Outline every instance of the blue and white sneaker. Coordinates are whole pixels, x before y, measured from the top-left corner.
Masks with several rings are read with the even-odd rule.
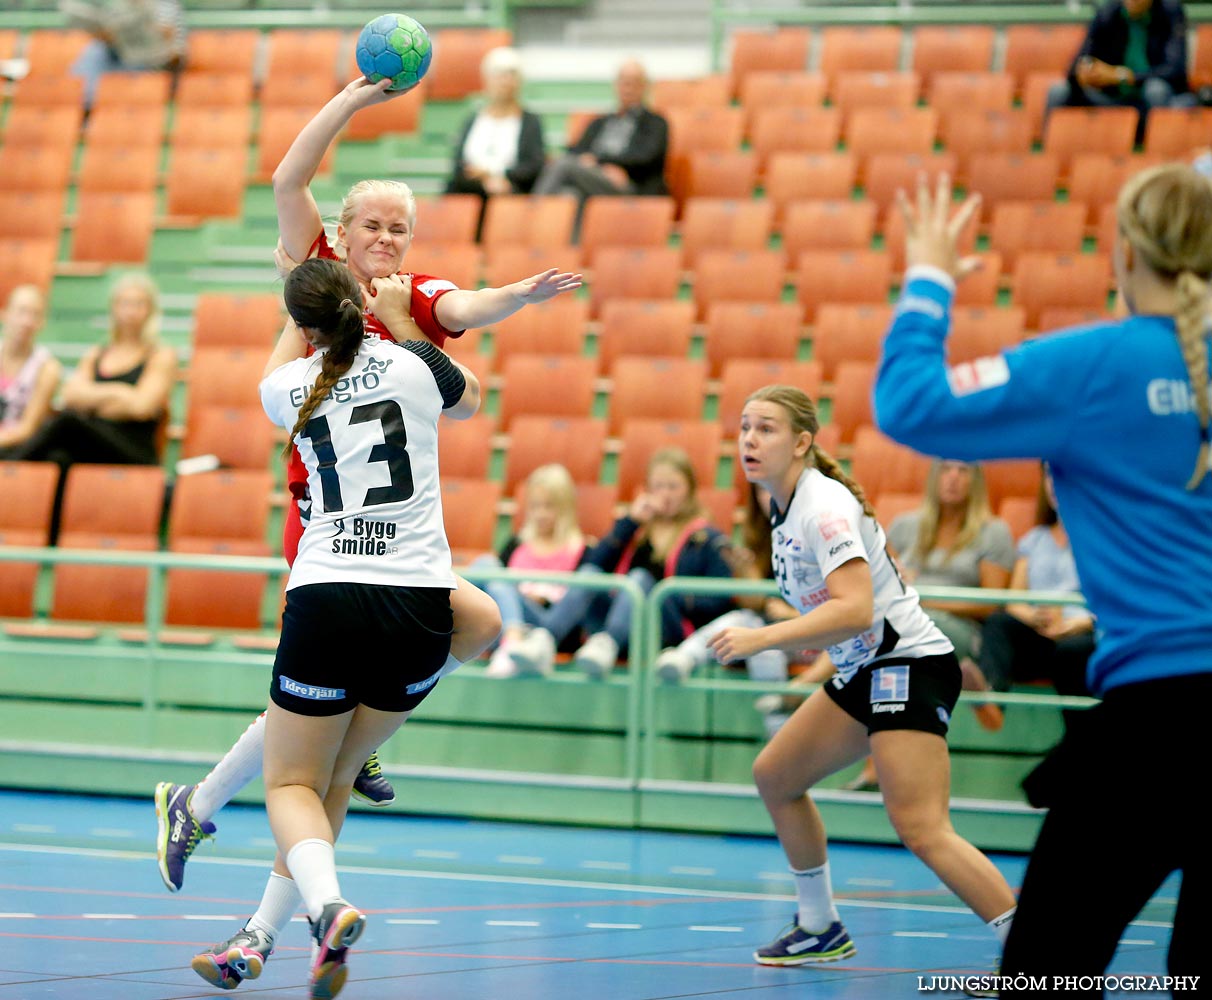
[[[157,821],[157,858],[160,874],[168,890],[174,893],[182,888],[185,864],[201,841],[214,835],[216,828],[212,822],[196,820],[190,808],[190,801],[197,785],[176,785],[162,781],[156,787],[154,798]]]
[[[798,912],[794,921],[771,944],[756,951],[753,958],[760,964],[771,966],[795,966],[812,963],[830,962],[851,957],[856,953],[856,949],[841,921],[834,921],[825,931],[813,933],[798,925]]]

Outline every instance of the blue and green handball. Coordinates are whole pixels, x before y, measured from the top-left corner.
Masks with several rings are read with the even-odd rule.
[[[358,68],[369,81],[376,82],[388,77],[393,81],[389,91],[407,90],[416,85],[428,70],[433,54],[432,42],[425,28],[413,18],[405,14],[391,13],[377,17],[365,25],[358,38],[356,46],[356,60]]]

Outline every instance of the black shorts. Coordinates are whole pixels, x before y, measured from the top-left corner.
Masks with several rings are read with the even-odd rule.
[[[836,676],[824,686],[824,690],[845,712],[867,727],[868,733],[893,730],[916,730],[946,736],[951,716],[960,694],[962,680],[958,660],[953,652],[913,659],[891,657],[878,660],[860,669],[847,682]]]
[[[309,716],[331,716],[345,713],[360,705],[386,712],[403,712],[413,710],[432,690],[449,654],[453,623],[449,590],[442,588],[398,587],[350,583],[304,585],[287,591],[281,636],[275,661],[270,696],[274,703],[292,713]]]

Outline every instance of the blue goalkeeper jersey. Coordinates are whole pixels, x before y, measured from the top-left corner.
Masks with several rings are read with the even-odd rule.
[[[874,393],[875,421],[888,436],[922,452],[958,459],[1041,458],[1050,463],[1058,504],[1072,547],[1084,595],[1096,619],[1097,646],[1088,668],[1089,689],[1100,695],[1117,686],[1161,678],[1212,672],[1212,474],[1193,491],[1187,491],[1201,437],[1189,381],[1171,317],[1144,316],[1083,326],[1025,343],[1005,354],[949,367],[944,353],[954,286],[948,274],[921,266],[908,272],[896,316],[886,337]]]

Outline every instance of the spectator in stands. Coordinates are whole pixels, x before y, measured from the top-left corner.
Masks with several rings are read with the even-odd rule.
[[[897,555],[902,574],[908,582],[936,586],[1001,589],[1008,586],[1015,563],[1014,541],[1006,523],[993,515],[989,507],[983,472],[979,464],[937,459],[931,464],[922,508],[894,519],[888,531],[888,542]],[[964,670],[967,689],[980,689],[979,674],[974,665],[979,656],[981,625],[996,609],[995,605],[976,602],[946,602],[922,600],[922,607],[953,644]],[[977,705],[978,719],[985,728],[1001,729],[1001,710],[993,705]]]
[[[62,410],[44,423],[12,456],[17,458],[54,461],[65,467],[73,463],[155,464],[159,461],[158,430],[167,413],[170,392],[177,374],[177,359],[173,349],[160,343],[157,336],[159,314],[157,288],[148,276],[134,273],[123,276],[115,285],[110,298],[110,332],[106,344],[90,349],[62,388]]]
[[[51,404],[61,378],[61,366],[48,349],[34,343],[45,319],[45,306],[42,292],[34,285],[19,285],[11,291],[0,325],[0,459],[13,457],[13,451],[26,442],[51,414]]]
[[[1193,106],[1196,98],[1190,93],[1187,75],[1187,20],[1180,0],[1108,0],[1099,8],[1089,26],[1085,40],[1071,64],[1067,80],[1052,86],[1047,97],[1047,109],[1063,106],[1135,106],[1139,115],[1136,142],[1142,143],[1149,109],[1170,106]]]
[[[646,592],[659,580],[667,576],[731,577],[732,572],[724,553],[729,543],[720,531],[709,524],[696,495],[696,477],[688,456],[678,448],[655,451],[648,464],[645,484],[632,503],[627,514],[617,520],[609,534],[588,553],[579,572],[626,574]],[[590,636],[574,656],[574,666],[592,677],[602,677],[613,669],[620,655],[627,651],[633,609],[631,598],[625,592],[609,593],[573,588],[552,607],[545,627],[534,628],[510,650],[517,667],[531,673],[547,672],[558,645],[581,625]],[[662,647],[677,644],[692,631],[725,613],[734,605],[729,596],[675,595],[662,604]]]
[[[664,174],[668,143],[668,125],[665,119],[644,105],[649,80],[639,61],[629,60],[620,67],[616,79],[617,111],[591,119],[580,137],[563,156],[545,167],[535,186],[534,193],[541,195],[569,192],[583,200],[591,195],[662,195],[667,193]]]
[[[1061,695],[1087,695],[1086,667],[1095,645],[1093,617],[1086,608],[1071,606],[1047,606],[1013,603],[987,617],[982,632],[980,668],[994,690],[1007,691],[1015,681],[1050,680]],[[1080,585],[1068,537],[1057,512],[1051,477],[1045,473],[1037,506],[1037,524],[1019,542],[1017,559],[1010,583],[1010,589],[1080,593]]]
[[[524,518],[517,534],[509,539],[498,556],[484,556],[475,563],[480,566],[503,566],[517,571],[572,572],[580,566],[587,552],[586,541],[578,523],[575,485],[567,469],[557,463],[536,468],[525,481]],[[504,627],[501,642],[491,658],[486,673],[495,677],[511,677],[520,672],[510,653],[532,628],[546,626],[554,608],[567,591],[566,587],[552,583],[494,581],[484,587],[500,609]],[[527,664],[547,673],[553,665],[549,659]]]
[[[488,103],[464,121],[455,145],[453,172],[447,184],[447,193],[469,193],[478,195],[485,205],[489,196],[500,194],[526,194],[532,190],[545,162],[545,145],[539,116],[522,108],[519,100],[522,81],[520,56],[514,48],[499,47],[488,52],[481,63],[481,76]]]
[[[60,0],[60,8],[70,27],[86,29],[94,37],[72,67],[72,73],[85,81],[85,108],[91,108],[100,77],[105,73],[144,70],[176,70],[185,57],[186,29],[181,0]]]

